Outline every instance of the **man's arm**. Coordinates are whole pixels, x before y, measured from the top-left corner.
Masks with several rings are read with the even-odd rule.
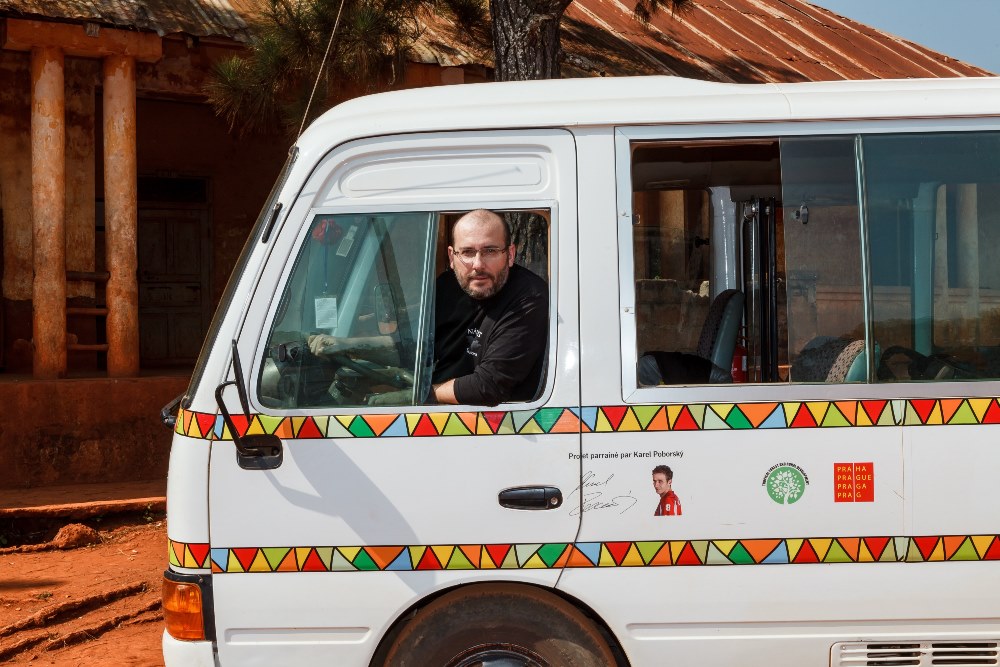
[[[387,366],[398,365],[400,362],[394,339],[387,335],[346,338],[335,337],[323,334],[309,335],[307,341],[310,351],[317,356],[325,355],[348,354],[362,358],[369,361]]]
[[[432,391],[436,403],[441,404],[459,404],[454,392],[454,386],[455,380],[453,379],[432,386]]]

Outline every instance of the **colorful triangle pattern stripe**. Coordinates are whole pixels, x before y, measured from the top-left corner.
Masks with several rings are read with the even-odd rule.
[[[768,403],[686,404],[584,407],[580,408],[543,407],[536,410],[505,412],[404,413],[396,414],[274,417],[265,415],[233,415],[234,425],[241,436],[250,433],[269,433],[296,439],[470,436],[604,432],[648,432],[706,430],[732,430],[954,425],[1000,424],[1000,398],[934,399],[823,401]],[[219,414],[194,412],[181,409],[176,417],[175,432],[193,438],[211,440],[232,440],[232,434]]]
[[[184,543],[168,539],[168,560],[172,566],[210,569],[215,573],[454,570],[523,569],[800,564],[974,561],[1000,560],[1000,535],[982,535],[849,537],[718,540],[554,543],[542,544],[469,544],[419,546],[275,547],[210,548],[206,543]]]

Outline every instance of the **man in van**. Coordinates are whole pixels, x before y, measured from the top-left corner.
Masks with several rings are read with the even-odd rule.
[[[438,403],[493,406],[505,402],[531,400],[541,384],[548,330],[548,292],[546,282],[529,270],[515,264],[515,248],[508,223],[499,214],[478,208],[462,216],[453,226],[448,253],[450,269],[437,277],[435,311],[435,362],[430,401]],[[313,354],[328,354],[364,348],[392,347],[392,340],[386,336],[340,340],[327,335],[313,335],[307,340]],[[369,405],[399,405],[406,401],[408,390],[369,397]]]
[[[509,225],[503,217],[483,208],[465,213],[453,226],[448,254],[451,271],[443,273],[437,278],[435,324],[435,366],[432,392],[437,403],[493,406],[502,402],[531,400],[537,392],[542,377],[548,326],[547,283],[529,270],[515,264],[515,247],[512,243]]]
[[[680,502],[678,497],[672,489],[672,484],[673,474],[672,469],[668,466],[660,464],[656,466],[652,471],[652,479],[654,490],[660,497],[656,508],[654,512],[654,516],[680,516],[682,513]]]

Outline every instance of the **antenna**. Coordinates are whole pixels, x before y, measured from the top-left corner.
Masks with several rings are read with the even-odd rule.
[[[332,45],[332,43],[338,27],[345,0],[341,1],[332,31],[322,60],[306,107],[303,116],[297,136],[301,136],[315,93]]]

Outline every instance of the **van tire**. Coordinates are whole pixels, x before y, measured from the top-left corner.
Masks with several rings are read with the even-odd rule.
[[[457,667],[476,664],[490,654],[524,661],[525,665],[548,667],[613,667],[618,663],[596,624],[569,603],[555,595],[531,586],[515,584],[487,584],[464,587],[438,598],[422,609],[403,627],[388,651],[384,664],[389,667]]]

